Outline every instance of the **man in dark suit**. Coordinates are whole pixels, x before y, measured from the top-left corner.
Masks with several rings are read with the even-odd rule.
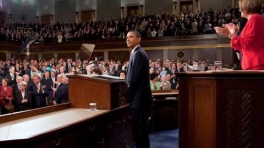
[[[55,99],[54,104],[59,104],[68,102],[68,79],[66,75],[63,75],[61,81],[61,83],[55,92]]]
[[[47,103],[47,101],[46,97],[48,96],[48,92],[46,87],[47,86],[41,83],[40,82],[41,79],[38,73],[33,73],[33,79],[34,85],[33,83],[30,89],[30,90],[32,93],[32,108],[36,108],[45,107]]]
[[[45,85],[46,85],[46,86],[48,93],[47,101],[47,105],[50,105],[50,102],[53,98],[53,90],[52,89],[53,85],[53,81],[50,77],[49,75],[50,75],[49,71],[47,71],[44,73],[44,77],[41,79],[41,83]]]
[[[72,66],[71,59],[69,57],[66,62],[65,70],[67,74],[68,73]]]
[[[16,85],[16,77],[15,70],[14,66],[10,66],[9,69],[9,74],[8,72],[5,76],[8,80],[8,85],[12,87],[13,89]]]
[[[140,47],[141,36],[139,32],[132,30],[127,33],[127,38],[126,42],[128,47],[132,50],[127,71],[126,78],[127,89],[126,94],[126,99],[129,104],[131,116],[132,124],[133,139],[135,143],[137,148],[150,148],[149,141],[149,134],[148,125],[151,112],[152,100],[150,85],[149,62],[148,56],[141,46]]]

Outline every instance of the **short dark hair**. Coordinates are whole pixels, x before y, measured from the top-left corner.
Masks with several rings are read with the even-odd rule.
[[[158,74],[154,72],[150,74],[150,80],[152,80],[158,76]]]
[[[121,77],[120,76],[120,74],[123,73],[125,74],[126,72],[123,70],[121,70],[119,71],[117,76]]]
[[[141,38],[141,34],[137,31],[135,30],[131,30],[128,32],[133,32],[136,36],[137,38]]]
[[[94,67],[93,72],[99,75],[102,75],[103,74],[101,70],[102,69],[96,68],[95,69]]]
[[[5,77],[1,80],[5,80],[7,83],[8,84],[9,83],[9,79],[6,77]],[[1,83],[2,83],[2,82],[1,81]]]

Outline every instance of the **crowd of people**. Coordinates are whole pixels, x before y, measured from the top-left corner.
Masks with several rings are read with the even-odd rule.
[[[160,12],[148,14],[144,16],[133,16],[129,17],[127,16],[120,18],[111,18],[99,19],[96,21],[91,21],[83,23],[77,23],[73,21],[63,22],[58,21],[53,24],[46,24],[39,22],[22,22],[10,21],[2,23],[0,27],[0,40],[4,40],[18,42],[24,42],[31,36],[37,36],[36,42],[41,43],[59,43],[67,41],[82,40],[108,39],[119,38],[125,38],[128,31],[131,30],[137,30],[144,37],[150,37],[173,36],[189,34],[195,34],[214,33],[214,27],[227,23],[231,23],[238,24],[241,18],[239,8],[227,8],[220,10],[204,9],[196,13],[191,12],[187,13],[182,12],[178,15],[166,12]]]
[[[81,62],[80,60],[73,60],[69,58],[67,59],[53,59],[47,60],[43,59],[37,60],[12,60],[0,61],[0,80],[2,87],[10,87],[9,94],[8,96],[0,87],[0,99],[2,111],[2,114],[9,112],[5,108],[9,105],[14,105],[14,110],[19,111],[36,108],[68,102],[68,80],[67,75],[79,74],[92,75],[108,75],[120,77],[120,79],[125,79],[127,69],[128,61],[118,61],[110,60],[106,62],[104,61],[97,61],[97,62],[85,60]],[[155,80],[159,82],[158,87],[153,87],[152,90],[169,89],[178,89],[178,79],[174,72],[181,72],[188,69],[184,68],[184,65],[188,64],[192,64],[193,60],[185,61],[176,61],[167,59],[163,61],[158,59],[149,61],[149,71],[151,75],[154,73],[158,76]],[[29,100],[21,99],[21,92],[24,85],[27,93],[26,98]],[[150,83],[152,83],[152,75]]]
[[[44,72],[43,66],[39,67],[40,62],[32,60],[32,63],[18,61],[14,62],[13,60],[8,60],[6,61],[0,61],[0,67],[1,71],[0,80],[1,84],[0,89],[0,106],[1,110],[0,114],[4,114],[9,113],[14,111],[16,112],[21,111],[53,105],[59,104],[63,103],[68,102],[68,79],[65,74],[55,70],[49,70],[49,65]]]

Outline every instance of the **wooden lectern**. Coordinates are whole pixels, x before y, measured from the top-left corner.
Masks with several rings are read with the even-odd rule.
[[[98,109],[102,109],[111,110],[117,108],[126,104],[125,98],[126,84],[124,79],[120,79],[119,77],[108,76],[104,75],[97,75],[93,76],[83,75],[69,75],[69,100],[72,104],[73,107],[76,107],[89,108],[89,103],[96,103]]]

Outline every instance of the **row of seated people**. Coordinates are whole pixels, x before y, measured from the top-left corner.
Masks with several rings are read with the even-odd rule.
[[[119,19],[115,18],[103,19],[95,21],[91,21],[83,23],[67,22],[56,22],[55,24],[49,25],[42,23],[38,22],[34,23],[24,22],[6,22],[3,24],[1,24],[0,31],[0,40],[4,40],[20,42],[24,42],[31,36],[38,36],[36,42],[43,43],[56,43],[56,42],[60,43],[65,41],[76,40],[110,39],[117,37],[121,38],[125,38],[128,31],[132,30],[136,30],[140,32],[142,37],[174,36],[178,33],[190,33],[188,34],[197,33],[212,33],[213,27],[217,26],[221,26],[222,24],[232,22],[236,24],[240,21],[240,11],[236,8],[228,8],[221,10],[203,10],[195,14],[191,12],[185,13],[180,12],[179,16],[172,13],[158,12],[156,14],[152,13],[144,16],[132,16],[130,17],[126,16]]]

